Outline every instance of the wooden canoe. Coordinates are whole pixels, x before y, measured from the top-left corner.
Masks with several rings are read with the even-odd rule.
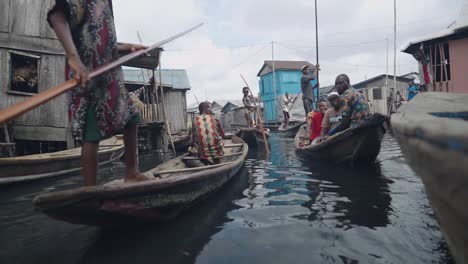
[[[290,138],[294,138],[299,130],[301,126],[305,124],[305,122],[298,122],[300,123],[290,125],[290,126],[286,128],[286,129],[281,126],[278,128],[277,132],[286,137]]]
[[[408,163],[422,179],[431,205],[439,222],[441,230],[457,263],[468,263],[468,209],[467,205],[468,197],[468,115],[467,94],[457,94],[428,92],[418,94],[414,99],[400,108],[400,112],[393,114],[391,118],[392,130]]]
[[[294,144],[299,155],[314,160],[322,160],[329,161],[333,163],[351,162],[352,163],[369,163],[374,162],[380,151],[381,143],[383,137],[386,131],[383,127],[383,123],[385,122],[385,117],[375,113],[366,123],[359,127],[351,129],[351,128],[335,135],[320,143],[310,145],[302,146],[302,138],[309,138],[306,134],[306,125],[304,124],[299,130],[294,140]]]
[[[182,131],[184,132],[173,134],[172,136],[173,142],[176,150],[179,151],[187,151],[188,148],[190,144],[190,136],[188,131]],[[169,147],[170,148],[171,148],[170,144]]]
[[[67,150],[55,152],[7,158],[0,158],[0,185],[4,185],[30,181],[64,175],[77,172],[81,170],[81,147]],[[98,153],[98,159],[99,165],[104,165],[114,161],[120,159],[124,153],[124,147],[123,140],[120,135],[119,137],[114,137],[101,141]]]
[[[33,200],[34,207],[53,218],[77,224],[96,225],[106,227],[131,223],[137,221],[164,221],[175,217],[190,206],[210,193],[218,189],[230,180],[241,168],[246,158],[248,150],[246,143],[234,136],[230,139],[224,140],[225,146],[225,155],[221,164],[191,168],[187,164],[198,161],[186,155],[177,157],[144,173],[152,180],[135,183],[125,183],[121,180],[113,181],[101,186],[79,188],[75,189],[41,194]]]
[[[261,130],[257,128],[253,128],[241,127],[242,128],[237,128],[237,134],[235,134],[249,145],[249,147],[255,148],[259,146],[263,146],[264,142],[263,135]],[[270,136],[269,132],[266,128],[265,131],[265,135],[268,141],[269,136]]]

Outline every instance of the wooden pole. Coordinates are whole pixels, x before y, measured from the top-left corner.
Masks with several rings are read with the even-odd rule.
[[[6,123],[3,123],[3,130],[6,143],[7,143],[6,146],[8,150],[8,153],[10,157],[13,157],[12,145],[9,143],[11,143],[9,134],[8,129]]]
[[[316,36],[316,65],[319,65],[319,55],[318,36],[318,15],[317,4],[317,0],[315,0],[315,18]],[[316,75],[317,87],[316,109],[318,110],[318,103],[320,95],[319,82],[319,68],[320,67],[316,66],[316,71],[317,71]],[[312,93],[314,88],[315,87],[312,87]]]
[[[72,79],[65,82],[20,102],[0,111],[0,124],[10,120],[40,105],[45,103],[69,90],[74,88],[79,85],[79,80],[75,79]],[[133,52],[121,57],[115,61],[106,65],[104,65],[90,72],[89,77],[91,79],[96,77],[131,60],[143,55],[194,30],[203,25],[202,23],[159,42],[147,48]]]
[[[248,84],[242,74],[240,74],[241,78],[242,78],[246,85],[249,90],[250,94],[252,97],[254,105],[256,109],[259,126],[262,133],[263,138],[266,152],[267,152],[268,155],[270,151],[269,150],[268,143],[263,125],[263,121],[260,114],[251,90]]]
[[[274,118],[275,122],[277,122],[278,110],[278,106],[276,88],[276,74],[274,54],[274,43],[273,41],[271,42],[272,46],[272,71],[273,83],[274,101],[274,111],[275,115]]]
[[[291,110],[294,104],[297,100],[298,96],[302,93],[302,89],[301,89],[294,99],[292,103],[291,104],[290,109],[289,107],[288,112]]]
[[[159,80],[161,96],[162,107],[165,125],[166,127],[166,129],[173,152],[174,156],[176,156],[176,151],[174,143],[172,137],[171,129],[169,125],[165,109],[164,102],[164,93],[162,83],[162,74],[161,59],[161,55],[159,58]]]

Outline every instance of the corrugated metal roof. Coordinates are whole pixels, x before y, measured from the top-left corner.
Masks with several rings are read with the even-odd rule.
[[[162,69],[162,83],[167,84],[171,86],[175,89],[182,89],[187,90],[191,89],[191,87],[186,70],[182,69]],[[126,82],[149,83],[149,79],[152,75],[152,71],[143,69],[123,69],[124,74],[124,78]],[[157,82],[159,83],[159,73],[157,69],[155,73]]]

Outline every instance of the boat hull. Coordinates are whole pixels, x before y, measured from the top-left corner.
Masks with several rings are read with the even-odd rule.
[[[64,175],[80,171],[81,169],[81,148],[51,153],[41,154],[10,158],[6,158],[0,159],[0,185],[5,185],[36,180]],[[101,148],[98,154],[98,164],[101,166],[120,159],[124,153],[124,148],[123,141],[119,139],[120,140],[107,141],[105,142],[117,143],[112,146]]]
[[[375,121],[370,125],[366,125],[353,129],[349,129],[326,140],[326,141],[313,145],[300,147],[301,137],[305,137],[306,125],[302,125],[295,138],[296,151],[299,155],[312,161],[319,160],[323,160],[335,163],[351,162],[352,163],[370,163],[375,161],[380,151],[381,146],[381,142],[386,131],[383,127],[384,118],[383,116],[375,117],[382,121]]]
[[[108,227],[136,222],[165,221],[173,218],[211,193],[219,189],[227,182],[234,177],[243,165],[248,149],[247,145],[240,140],[236,142],[242,142],[241,146],[233,151],[241,150],[242,154],[235,160],[225,165],[205,171],[181,174],[175,177],[170,177],[137,183],[125,184],[120,180],[101,186],[89,188],[84,188],[41,195],[35,198],[33,203],[37,209],[54,218],[76,224],[94,225]],[[145,173],[148,177],[158,170],[159,166]]]
[[[466,106],[467,95],[440,93],[423,93],[401,108],[401,112],[393,115],[391,119],[393,133],[398,141],[407,162],[423,181],[429,201],[439,223],[442,232],[457,263],[468,263],[468,229],[466,225],[468,221],[468,210],[466,204],[468,200],[468,153],[468,106]]]
[[[280,126],[280,128],[278,128],[277,133],[278,133],[284,136],[284,137],[293,138],[295,137],[300,128],[304,123],[304,122],[298,124],[288,127],[290,128],[284,129]]]
[[[256,128],[238,128],[237,136],[247,143],[249,147],[255,148],[259,146],[263,146],[265,144],[264,142],[263,135],[261,130]],[[267,140],[268,140],[270,135],[267,131],[265,131],[265,135]]]
[[[178,151],[187,151],[188,148],[190,144],[190,137],[188,132],[185,132],[179,135],[172,135],[172,137],[175,149]],[[169,149],[173,148],[172,147],[169,143]]]

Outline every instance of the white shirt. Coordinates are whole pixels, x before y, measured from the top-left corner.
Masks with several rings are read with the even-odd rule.
[[[291,105],[292,99],[291,97],[286,97],[286,95],[283,99],[283,106],[282,110],[286,112],[289,112],[289,109]]]

